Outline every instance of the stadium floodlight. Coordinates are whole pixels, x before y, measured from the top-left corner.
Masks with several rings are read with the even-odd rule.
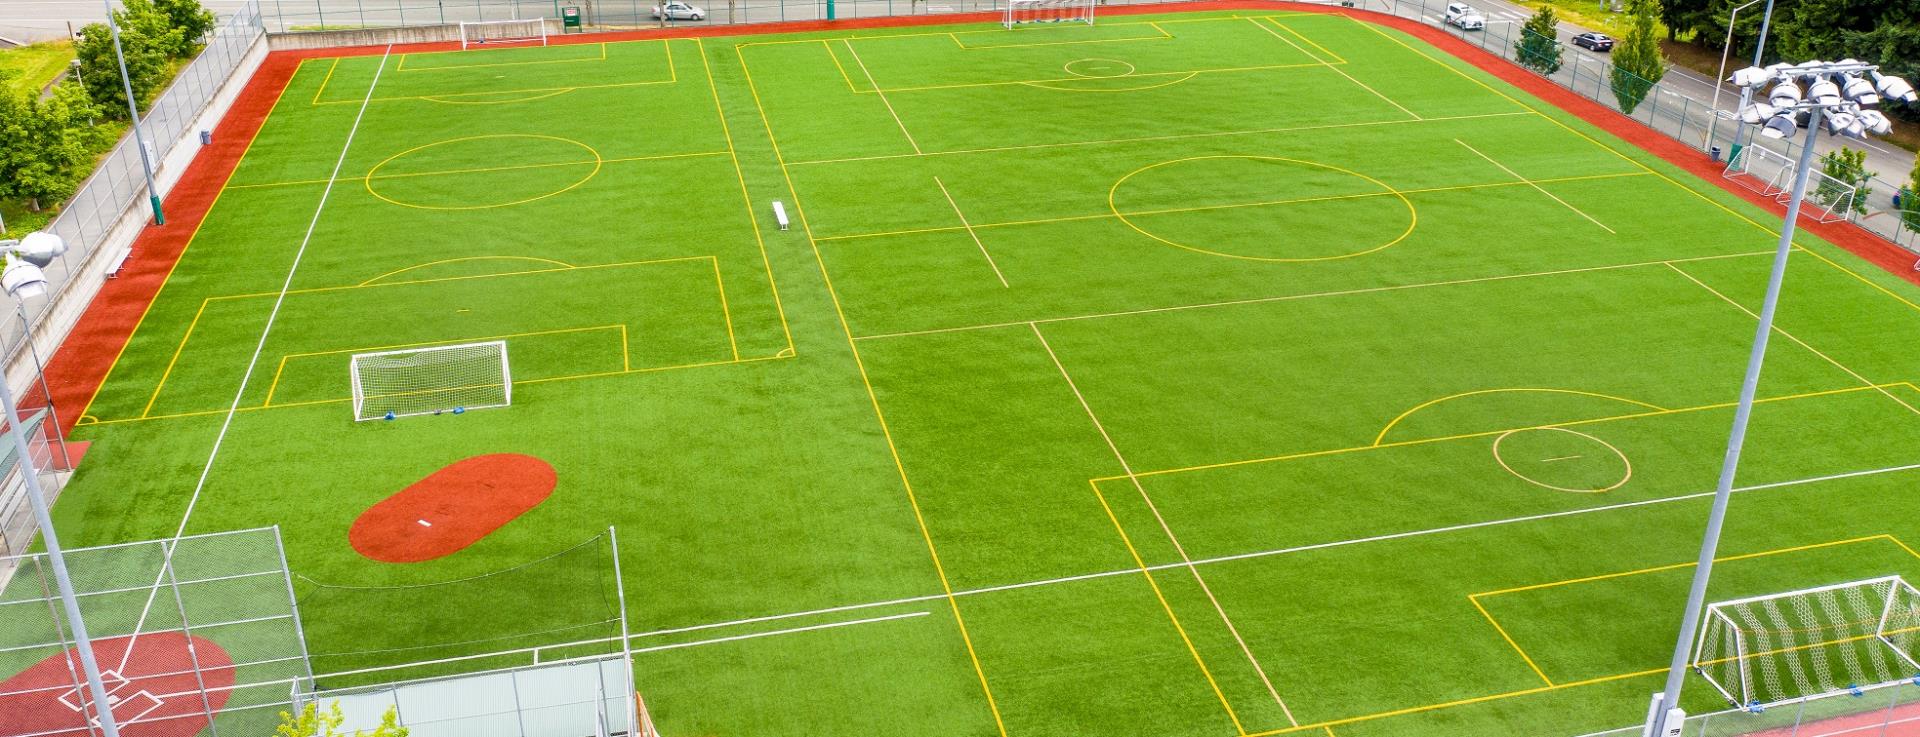
[[[1905,80],[1899,77],[1881,74],[1876,70],[1870,70],[1868,73],[1882,97],[1910,104],[1920,100],[1920,95],[1916,94],[1912,86]]]
[[[1742,121],[1750,125],[1762,125],[1778,111],[1771,105],[1765,102],[1754,102],[1741,109],[1739,116]]]
[[[1663,692],[1653,695],[1642,737],[1679,737],[1686,733],[1686,713],[1678,704],[1706,607],[1705,599],[1733,486],[1738,470],[1767,347],[1773,328],[1797,224],[1808,189],[1815,150],[1815,136],[1823,126],[1832,134],[1860,137],[1890,128],[1884,114],[1871,108],[1880,101],[1861,94],[1848,76],[1870,78],[1880,98],[1902,101],[1920,100],[1910,84],[1898,77],[1880,74],[1876,65],[1847,60],[1840,62],[1811,61],[1788,67],[1772,67],[1770,75],[1743,68],[1734,77],[1757,87],[1776,81],[1767,96],[1774,113],[1761,123],[1758,106],[1743,106],[1740,119],[1759,127],[1760,136],[1785,140],[1804,127],[1805,133],[1793,174],[1784,225],[1778,241],[1726,448]]]
[[[1738,70],[1727,80],[1740,87],[1754,88],[1762,86],[1774,80],[1775,75],[1773,70],[1756,66]]]
[[[65,253],[67,249],[66,243],[58,235],[44,231],[31,232],[12,246],[12,252],[36,266],[47,267],[53,259]]]
[[[1838,82],[1845,96],[1861,105],[1875,105],[1879,103],[1880,99],[1873,84],[1856,74],[1837,74]]]
[[[1774,139],[1783,139],[1793,135],[1798,127],[1791,112],[1775,115],[1767,119],[1760,131],[1762,136]]]
[[[1809,98],[1816,103],[1824,105],[1835,105],[1842,102],[1840,87],[1830,79],[1822,77],[1814,80],[1808,87],[1806,91]]]
[[[41,297],[45,294],[47,281],[44,272],[38,267],[20,257],[9,254],[5,258],[5,266],[0,271],[0,286],[11,296],[20,301]]]

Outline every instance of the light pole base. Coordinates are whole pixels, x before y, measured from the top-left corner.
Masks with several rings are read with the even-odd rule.
[[[150,195],[150,202],[156,225],[164,225],[165,223],[161,200],[157,195]]]
[[[1687,716],[1684,710],[1679,708],[1662,709],[1663,693],[1656,692],[1652,696],[1644,728],[1642,733],[1643,737],[1682,737]]]

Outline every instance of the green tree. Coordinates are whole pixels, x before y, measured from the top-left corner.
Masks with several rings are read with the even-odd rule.
[[[153,0],[154,5],[160,13],[166,16],[172,29],[178,30],[186,44],[186,53],[178,56],[190,55],[214,26],[216,14],[204,8],[198,0]]]
[[[183,30],[175,27],[172,19],[158,8],[152,0],[123,0],[124,9],[115,13],[114,17],[122,31],[124,45],[128,31],[135,32],[149,42],[153,49],[170,58],[183,58],[191,55],[193,48],[193,40],[188,38]]]
[[[105,115],[123,121],[128,115],[121,78],[110,29],[103,22],[84,26],[75,46],[81,80],[90,98],[101,107]],[[167,65],[165,53],[145,31],[136,26],[122,27],[121,42],[125,55],[127,72],[136,98],[144,106],[165,78]]]
[[[326,712],[319,711],[316,704],[310,703],[297,715],[281,711],[282,724],[275,730],[274,737],[407,737],[409,729],[397,726],[397,712],[391,708],[383,715],[381,725],[370,733],[355,731],[351,736],[340,730],[344,720],[337,702]]]
[[[80,86],[68,83],[57,86],[50,97],[43,99],[24,94],[13,94],[0,101],[0,174],[0,196],[25,200],[33,211],[71,196],[94,162],[94,156],[104,142],[104,134],[89,122],[100,115],[100,111]]]
[[[1909,178],[1900,195],[1900,206],[1902,221],[1909,230],[1920,231],[1920,203],[1915,193],[1920,192],[1920,160],[1916,160],[1915,166],[1910,173]]]
[[[1821,171],[1832,179],[1821,179],[1813,194],[1815,201],[1831,211],[1837,208],[1851,211],[1856,214],[1865,214],[1867,210],[1866,203],[1870,190],[1867,183],[1877,174],[1864,169],[1866,151],[1844,147],[1821,156]],[[1853,187],[1853,196],[1851,202],[1843,202],[1847,187]]]
[[[1557,19],[1551,5],[1543,5],[1523,26],[1521,39],[1516,45],[1516,58],[1523,65],[1548,76],[1556,72],[1562,67],[1562,48],[1557,39]]]
[[[1631,0],[1628,7],[1631,18],[1631,25],[1626,35],[1613,52],[1612,86],[1621,110],[1629,114],[1644,100],[1654,86],[1665,74],[1665,61],[1656,38],[1655,29],[1661,6],[1660,0]]]

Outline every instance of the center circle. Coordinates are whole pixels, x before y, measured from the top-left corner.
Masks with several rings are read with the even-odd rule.
[[[1094,78],[1106,78],[1132,75],[1136,68],[1130,63],[1119,60],[1100,58],[1087,58],[1067,62],[1064,66],[1065,71],[1076,76]]]
[[[1108,193],[1111,213],[1131,229],[1166,245],[1208,255],[1265,262],[1312,262],[1354,257],[1390,248],[1411,234],[1418,218],[1409,198],[1382,181],[1349,169],[1291,158],[1245,155],[1210,155],[1166,161],[1136,169],[1117,180]]]
[[[375,165],[363,180],[368,193],[386,202],[411,208],[439,210],[470,210],[512,206],[541,200],[572,190],[596,176],[605,161],[593,147],[571,139],[535,134],[495,134],[459,138],[422,145],[397,153]]]
[[[1551,490],[1574,493],[1602,493],[1624,486],[1632,476],[1632,465],[1624,453],[1610,443],[1588,434],[1560,427],[1545,427],[1508,431],[1497,436],[1492,445],[1493,456],[1502,469],[1525,481]]]

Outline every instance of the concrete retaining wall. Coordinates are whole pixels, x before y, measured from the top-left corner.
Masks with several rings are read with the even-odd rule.
[[[444,42],[459,42],[460,30],[458,24],[434,25],[277,33],[268,34],[270,48],[274,51],[357,46],[381,46],[401,44]],[[548,35],[558,35],[562,32],[560,20],[550,18],[546,23]]]

